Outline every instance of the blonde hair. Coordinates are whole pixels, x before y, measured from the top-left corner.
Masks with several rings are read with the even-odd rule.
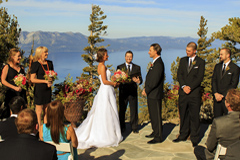
[[[17,48],[14,48],[10,49],[8,58],[7,63],[12,62],[13,62],[13,58],[11,57],[15,56],[18,52],[20,52]]]
[[[33,62],[37,61],[41,58],[41,54],[44,52],[48,51],[48,48],[44,46],[40,46],[36,48],[35,54],[33,58]]]

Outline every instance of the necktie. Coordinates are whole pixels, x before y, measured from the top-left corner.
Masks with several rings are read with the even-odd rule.
[[[225,70],[226,64],[224,64],[222,71],[222,75],[223,75]]]
[[[189,69],[191,67],[192,63],[192,59],[190,57]]]
[[[130,73],[130,65],[128,65],[128,71],[127,69],[129,75]]]

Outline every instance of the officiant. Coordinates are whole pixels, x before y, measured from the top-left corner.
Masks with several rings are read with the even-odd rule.
[[[126,128],[125,123],[125,114],[127,107],[127,106],[129,102],[130,112],[130,122],[133,133],[139,133],[138,128],[138,93],[137,91],[138,85],[142,84],[141,67],[133,63],[132,64],[133,56],[133,52],[128,50],[125,54],[125,63],[122,64],[117,66],[117,69],[123,70],[123,71],[127,72],[131,79],[130,83],[120,84],[119,89],[119,115],[121,131],[122,133],[124,132]]]

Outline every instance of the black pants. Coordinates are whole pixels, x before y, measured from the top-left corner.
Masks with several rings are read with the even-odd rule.
[[[199,141],[200,122],[199,116],[201,101],[200,97],[195,97],[181,96],[180,94],[179,99],[179,104],[180,122],[180,132],[179,139],[184,140],[186,140],[190,134],[191,141],[194,143],[200,142]]]
[[[129,96],[124,95],[120,95],[119,98],[119,116],[121,129],[125,129],[125,115],[128,103],[129,103],[130,111],[130,121],[132,129],[133,130],[137,130],[138,128],[138,100],[136,96],[128,95]]]
[[[153,131],[154,139],[160,141],[162,140],[162,100],[160,99],[152,99],[148,98],[147,101],[149,113],[152,127]]]
[[[222,101],[218,102],[214,99],[214,108],[213,106],[214,118],[215,118],[228,114],[228,111],[225,105],[225,98],[223,98]]]

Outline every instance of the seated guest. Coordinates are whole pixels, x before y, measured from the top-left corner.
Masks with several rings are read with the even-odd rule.
[[[21,96],[16,96],[12,98],[9,104],[10,108],[10,112],[11,116],[7,120],[3,121],[0,122],[0,135],[3,140],[4,140],[10,137],[18,135],[17,129],[15,124],[15,120],[17,116],[17,115],[21,110],[26,108],[25,101]]]
[[[235,143],[228,146],[227,148],[226,155],[224,160],[239,160],[240,158],[240,151],[239,153],[240,147],[240,141],[239,141],[235,142]]]
[[[215,155],[215,151],[217,147],[218,144],[221,144],[222,146],[227,148],[230,145],[239,140],[240,130],[239,124],[240,106],[240,92],[236,89],[230,89],[227,94],[225,100],[225,105],[228,110],[228,114],[214,119],[212,125],[206,144],[207,148],[203,149],[202,150],[203,146],[199,146],[194,149],[194,152],[198,160],[213,159]],[[222,155],[221,159],[225,157],[223,156]],[[202,151],[206,151],[204,152],[200,152]]]
[[[9,138],[1,142],[0,143],[0,159],[7,160],[57,160],[56,149],[56,147],[54,146],[38,140],[35,135],[37,134],[38,130],[38,124],[36,112],[31,109],[25,109],[21,111],[20,111],[15,121],[17,129],[19,134],[15,137]]]
[[[57,144],[59,144],[59,142],[63,142],[67,143],[71,141],[74,148],[74,154],[75,152],[74,158],[75,156],[77,160],[77,151],[76,149],[78,145],[78,141],[74,130],[72,126],[70,125],[64,125],[64,107],[62,103],[58,100],[51,102],[47,109],[47,123],[40,126],[39,133],[40,140],[45,141],[52,141]],[[70,153],[66,153],[58,151],[57,150],[57,155],[59,160],[67,160]]]

